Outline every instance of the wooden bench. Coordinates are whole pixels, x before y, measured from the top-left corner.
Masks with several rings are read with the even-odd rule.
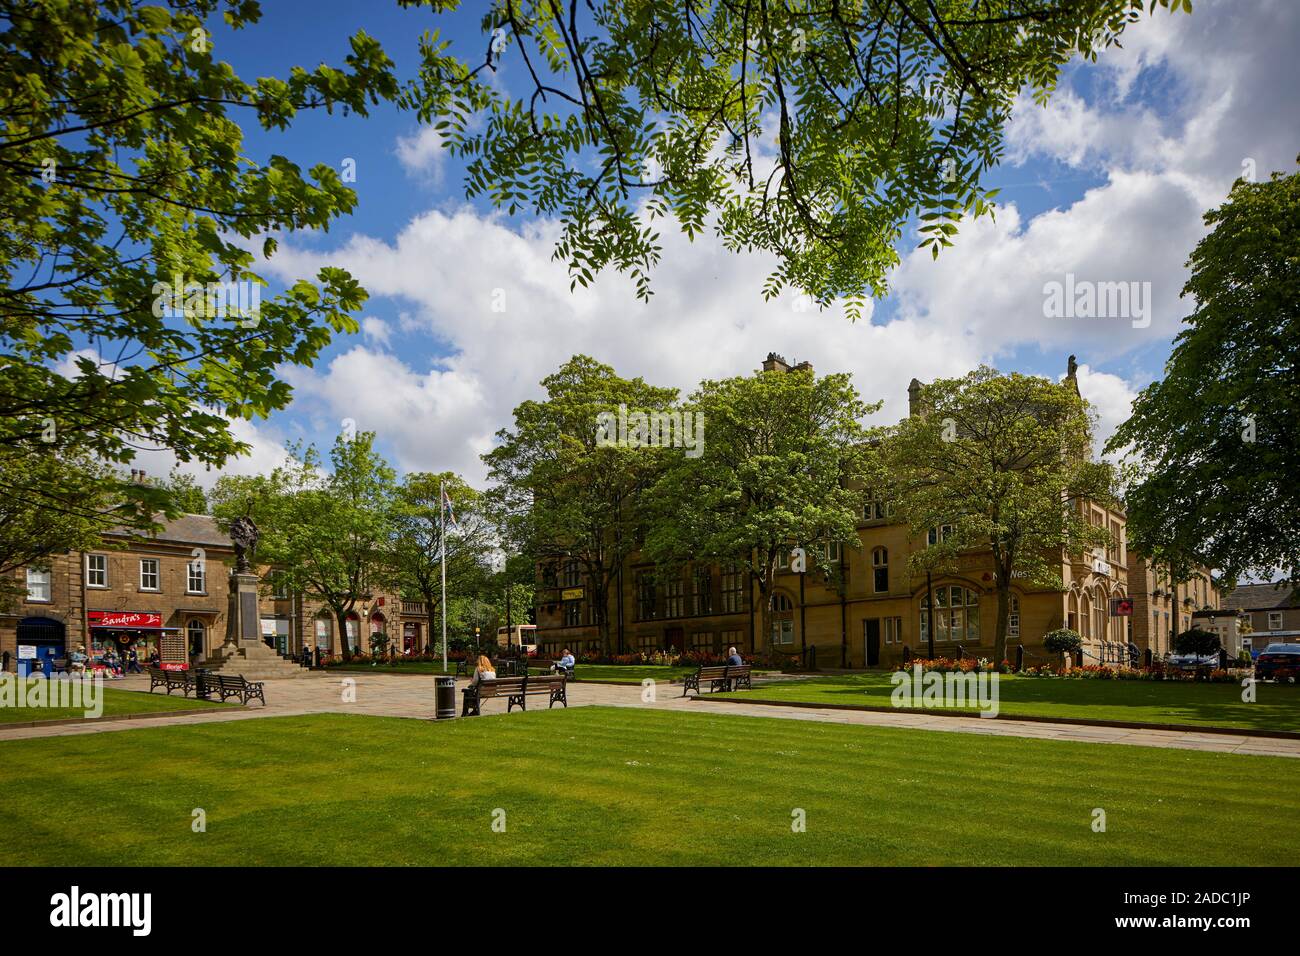
[[[566,666],[560,664],[559,661],[552,662],[552,666],[558,668],[560,672],[564,673],[570,681],[576,677],[576,660],[574,665]]]
[[[516,704],[526,711],[526,697],[546,694],[549,699],[548,709],[558,701],[567,708],[566,676],[562,674],[522,677],[510,677],[479,681],[463,689],[463,701],[462,716],[480,716],[482,701],[493,698],[506,697],[508,714]]]
[[[683,697],[687,696],[689,690],[694,689],[698,695],[701,691],[701,682],[709,682],[710,692],[727,691],[742,689],[752,689],[751,676],[751,665],[739,665],[706,666],[700,668],[693,674],[687,675],[684,680]]]
[[[245,706],[253,699],[259,699],[265,707],[264,686],[263,682],[251,682],[241,675],[207,674],[205,683],[208,690],[217,692],[223,702],[229,697],[238,697]]]
[[[164,670],[158,667],[151,666],[147,668],[150,678],[150,693],[155,687],[164,686],[168,695],[176,688],[182,689],[183,696],[187,696],[195,687],[195,681],[194,674],[188,670]]]

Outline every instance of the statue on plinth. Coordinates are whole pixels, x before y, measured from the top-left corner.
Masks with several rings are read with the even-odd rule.
[[[236,562],[235,571],[241,573],[247,573],[251,571],[249,556],[254,552],[260,535],[255,523],[246,515],[235,518],[231,523],[230,536],[234,545]]]

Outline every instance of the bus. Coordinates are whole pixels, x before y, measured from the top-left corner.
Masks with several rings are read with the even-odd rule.
[[[522,650],[522,653],[528,656],[535,656],[537,649],[536,624],[523,624],[510,627],[499,627],[497,636],[498,646],[509,649]]]

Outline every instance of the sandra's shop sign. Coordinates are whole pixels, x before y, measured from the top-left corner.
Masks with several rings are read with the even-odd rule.
[[[89,627],[118,628],[147,628],[158,629],[162,627],[162,617],[161,613],[145,612],[128,612],[88,611],[87,615]]]

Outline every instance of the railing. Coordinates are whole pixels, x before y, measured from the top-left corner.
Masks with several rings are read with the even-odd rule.
[[[422,601],[401,601],[401,613],[416,615],[425,615],[427,612],[426,607],[426,603]]]

